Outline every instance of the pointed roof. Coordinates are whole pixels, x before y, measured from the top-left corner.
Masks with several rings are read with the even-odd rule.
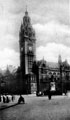
[[[62,59],[60,54],[59,53],[58,60],[58,64],[61,64],[62,63]]]
[[[33,27],[32,28],[31,20],[28,14],[27,7],[26,5],[26,9],[25,14],[23,18],[23,21],[20,28],[20,36],[23,35],[30,38],[31,39],[36,40],[35,35],[35,31]]]
[[[47,64],[49,67],[50,68],[59,68],[58,63],[54,62],[47,62]]]

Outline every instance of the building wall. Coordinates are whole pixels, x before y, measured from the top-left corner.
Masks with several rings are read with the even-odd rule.
[[[61,92],[59,93],[64,92],[66,91],[64,90],[69,90],[70,89],[69,85],[70,87],[70,68],[69,70],[67,69],[63,69],[63,68],[62,66],[62,71],[61,73],[60,68],[51,68],[47,66],[45,61],[40,61],[42,62],[37,62],[39,63],[38,66],[38,92],[41,91],[43,92],[49,90],[49,84],[54,83],[55,83],[55,87],[56,91]]]
[[[30,17],[29,16],[27,11],[25,11],[25,16],[23,18],[23,23],[21,24],[20,33],[20,38],[19,42],[20,48],[20,60],[21,76],[21,80],[20,80],[22,84],[21,87],[22,85],[22,90],[26,92],[27,93],[31,93],[38,90],[48,89],[50,81],[52,82],[56,82],[57,86],[57,88],[59,88],[58,86],[61,86],[62,82],[66,81],[66,80],[70,79],[70,71],[66,72],[61,71],[63,72],[61,74],[60,70],[60,65],[62,65],[61,55],[60,57],[59,55],[58,63],[58,67],[52,68],[53,67],[48,67],[45,60],[43,58],[43,60],[39,62],[39,60],[37,65],[38,67],[37,72],[33,74],[33,71],[32,70],[34,61],[38,62],[36,60],[36,43],[35,32],[32,26]],[[67,63],[68,62],[64,63],[67,64]],[[35,77],[36,75],[36,79]]]

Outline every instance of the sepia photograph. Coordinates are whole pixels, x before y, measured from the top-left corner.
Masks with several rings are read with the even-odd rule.
[[[70,120],[70,0],[0,0],[0,120]]]

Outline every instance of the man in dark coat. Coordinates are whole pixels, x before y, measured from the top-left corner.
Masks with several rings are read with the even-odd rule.
[[[7,102],[6,101],[6,99],[4,95],[3,97],[3,103]]]
[[[22,103],[20,102],[25,103],[25,101],[23,97],[22,96],[21,94],[18,100],[18,104]]]
[[[51,85],[49,84],[48,96],[48,99],[51,100]]]

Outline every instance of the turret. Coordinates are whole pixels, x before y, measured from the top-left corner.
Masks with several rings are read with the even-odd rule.
[[[58,58],[58,62],[59,68],[62,63],[62,59],[60,54]]]

